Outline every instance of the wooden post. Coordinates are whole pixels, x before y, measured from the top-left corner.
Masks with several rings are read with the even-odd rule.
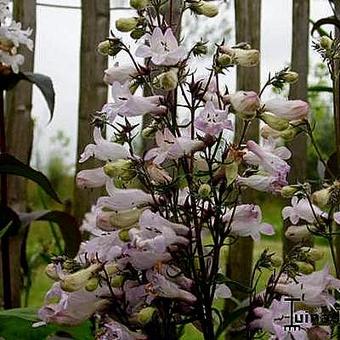
[[[99,43],[109,36],[110,14],[110,1],[106,0],[94,1],[82,0],[81,48],[80,59],[80,83],[79,106],[78,135],[76,172],[86,168],[87,169],[99,165],[94,160],[90,160],[84,165],[78,163],[79,156],[83,151],[86,145],[93,142],[92,132],[94,127],[90,125],[90,115],[101,109],[101,108],[107,101],[107,86],[103,81],[104,70],[107,68],[108,59],[96,53],[96,48]],[[96,201],[100,193],[100,189],[92,190],[85,190],[74,187],[74,214],[80,222],[84,215]]]
[[[13,155],[25,164],[29,164],[30,160],[33,140],[33,122],[31,118],[32,102],[32,84],[28,82],[19,82],[14,89],[6,93],[7,148],[9,153]],[[20,261],[21,235],[17,235],[9,238],[10,270],[10,278],[11,292],[10,296],[4,297],[4,301],[8,300],[5,307],[10,308],[20,307],[22,283],[22,277]],[[36,0],[14,0],[13,15],[15,20],[21,22],[24,28],[30,28],[34,30],[30,38],[35,42],[36,24]],[[8,181],[8,204],[13,210],[22,212],[27,210],[26,191],[27,180],[21,177],[15,176],[9,176]],[[27,71],[32,72],[34,67],[34,53],[23,47],[20,52],[25,58],[25,62],[20,71]]]
[[[235,16],[236,42],[249,42],[253,48],[260,50],[261,13],[261,0],[235,0]],[[252,270],[253,242],[251,237],[240,238],[236,243],[229,247],[229,251],[226,272],[229,277],[245,285],[249,285]],[[260,66],[248,68],[237,67],[237,90],[252,90],[258,93],[260,92]],[[259,136],[259,124],[257,120],[253,120],[247,132],[245,139],[251,139],[258,142]],[[236,118],[235,140],[239,140],[243,126],[243,122]],[[251,192],[246,192],[242,199],[243,202],[253,202],[253,196]],[[241,298],[245,295],[235,292],[236,298]]]
[[[291,63],[291,70],[299,73],[299,78],[298,82],[290,86],[289,95],[289,99],[295,99],[308,100],[308,86],[309,54],[309,17],[310,7],[309,0],[294,0],[292,10],[293,23],[292,28],[292,40]],[[289,175],[289,183],[294,184],[298,182],[302,183],[305,181],[307,172],[307,134],[299,134],[288,146],[292,153],[292,156],[290,160],[291,169]],[[283,253],[285,254],[291,249],[294,244],[288,240],[282,234],[283,240]],[[284,231],[290,224],[284,223],[284,227]],[[312,241],[308,241],[306,245],[312,246]],[[286,204],[290,204],[288,200]]]

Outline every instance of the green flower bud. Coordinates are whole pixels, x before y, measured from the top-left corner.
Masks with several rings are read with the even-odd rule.
[[[299,261],[298,261],[294,263],[297,265],[299,272],[301,272],[303,274],[310,274],[314,271],[314,267],[310,264],[305,262]]]
[[[124,275],[117,275],[112,277],[110,282],[112,287],[117,288],[122,287],[123,283],[124,283],[125,277]]]
[[[58,281],[59,279],[59,275],[57,273],[55,264],[51,263],[47,265],[45,269],[45,274],[51,279],[55,281]]]
[[[237,162],[233,161],[224,166],[225,170],[225,178],[226,176],[228,186],[232,184],[236,179],[238,175],[238,166]]]
[[[87,281],[87,282],[85,286],[85,289],[90,292],[91,292],[97,289],[99,282],[98,278],[97,277],[93,277],[91,278]]]
[[[209,3],[204,1],[201,1],[193,3],[190,6],[191,10],[196,14],[201,15],[203,15],[207,17],[213,17],[217,15],[218,15],[219,11],[217,6],[211,3]]]
[[[282,197],[286,198],[290,198],[294,196],[294,195],[298,190],[298,188],[294,186],[284,186],[281,190],[280,192],[282,196]]]
[[[281,266],[282,265],[282,261],[281,257],[274,255],[272,256],[271,257],[271,263],[273,267],[277,268]]]
[[[129,32],[136,28],[136,27],[138,23],[138,18],[132,17],[130,18],[121,18],[117,20],[116,19],[115,25],[117,29],[118,30],[122,32]]]
[[[297,82],[299,78],[299,74],[297,72],[291,71],[286,71],[281,77],[283,80],[290,84],[293,84]]]
[[[142,137],[145,139],[153,139],[153,136],[154,138],[156,131],[157,133],[157,128],[151,127],[147,127],[142,130]]]
[[[202,42],[197,42],[193,49],[193,55],[196,56],[206,55],[208,51],[208,47],[207,49],[206,43]]]
[[[136,318],[138,323],[143,326],[147,324],[152,321],[154,316],[157,312],[157,309],[154,307],[149,306],[151,307],[146,307],[140,310],[137,315]]]
[[[118,235],[121,241],[125,242],[129,242],[130,241],[129,230],[130,229],[123,229],[119,231]]]
[[[282,139],[288,142],[294,140],[299,131],[299,129],[293,126],[289,126],[288,128],[282,131],[281,130],[280,136]]]
[[[67,275],[60,281],[60,285],[63,290],[68,292],[72,292],[77,291],[81,289],[86,285],[88,281],[96,271],[98,271],[101,266],[100,264],[93,264],[88,267],[88,268],[80,270],[72,274]]]
[[[141,10],[146,8],[149,4],[150,1],[148,0],[130,0],[130,6],[135,9],[137,10]]]
[[[329,202],[331,190],[331,187],[329,187],[317,191],[312,194],[312,202],[322,209],[326,207],[328,207],[327,206]]]
[[[319,41],[321,47],[327,50],[332,48],[333,42],[333,40],[327,36],[325,35],[321,37]]]
[[[324,255],[324,251],[320,249],[315,248],[303,247],[300,250],[305,254],[307,259],[310,261],[314,262],[323,259]]]
[[[177,86],[178,82],[178,78],[177,76],[178,70],[174,68],[172,68],[172,69],[157,76],[154,80],[154,86],[159,89],[166,91],[170,91],[174,90]]]
[[[137,40],[141,38],[145,34],[145,30],[142,28],[136,28],[132,30],[130,34],[131,38]]]
[[[97,52],[102,55],[105,56],[115,56],[121,51],[120,40],[116,38],[114,39],[112,39],[104,41],[99,43],[97,47]]]
[[[233,59],[230,55],[226,54],[221,54],[218,58],[217,60],[217,64],[221,67],[223,68],[229,66],[233,64]]]
[[[115,161],[107,163],[104,167],[104,170],[105,174],[113,178],[118,177],[125,181],[129,181],[133,179],[136,175],[136,172],[133,165],[133,161],[129,160],[120,159]]]
[[[109,276],[111,276],[117,273],[118,271],[119,273],[119,268],[117,264],[115,263],[109,263],[111,264],[106,264],[104,267],[105,270]]]
[[[204,198],[208,198],[211,192],[211,188],[209,184],[202,184],[199,188],[198,193],[200,196],[200,197]]]
[[[289,121],[285,119],[280,118],[272,114],[266,112],[261,114],[260,119],[264,121],[269,126],[273,129],[279,131],[281,131],[286,130],[289,126]]]

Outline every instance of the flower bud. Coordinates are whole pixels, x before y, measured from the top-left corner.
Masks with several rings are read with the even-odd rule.
[[[270,258],[272,266],[276,268],[280,267],[282,264],[282,258],[276,255],[272,255],[274,256],[270,256],[272,257]]]
[[[172,68],[172,69],[159,75],[155,77],[154,82],[154,86],[157,88],[165,91],[169,91],[173,90],[177,87],[178,81],[177,72],[178,74],[178,69]]]
[[[94,273],[98,271],[101,266],[101,264],[93,264],[88,267],[88,268],[80,270],[79,271],[72,274],[67,275],[60,281],[60,285],[63,290],[68,292],[72,292],[77,291],[83,288],[87,283]]]
[[[193,12],[198,15],[203,15],[207,17],[213,17],[217,15],[218,15],[219,11],[217,6],[211,3],[206,2],[201,0],[202,1],[196,2],[191,4],[190,7]]]
[[[130,36],[131,38],[137,40],[144,36],[146,32],[145,33],[145,29],[141,28],[136,28],[131,31]]]
[[[299,78],[299,74],[297,72],[291,71],[287,71],[281,75],[281,78],[285,81],[290,84],[293,84],[297,82]]]
[[[295,262],[295,263],[297,266],[300,273],[305,274],[310,274],[314,271],[314,267],[310,264],[305,262],[299,261]]]
[[[292,226],[288,227],[285,233],[286,238],[296,243],[304,241],[308,241],[311,237],[311,233],[310,230],[313,230],[313,226],[307,227],[307,225],[301,225],[299,226]]]
[[[121,48],[120,44],[120,40],[116,38],[108,40],[99,43],[97,47],[97,52],[102,55],[105,56],[115,56],[120,52]]]
[[[260,117],[261,119],[262,120],[272,128],[272,129],[280,131],[287,129],[289,126],[289,121],[285,119],[280,118],[272,114],[268,113],[264,112],[266,113],[262,113]]]
[[[323,259],[324,255],[324,251],[320,249],[315,248],[303,247],[300,249],[306,256],[307,260],[314,262]]]
[[[197,42],[193,49],[193,55],[196,56],[206,55],[208,51],[208,47],[207,49],[206,43],[202,42]]]
[[[151,307],[146,307],[140,310],[136,316],[137,322],[141,325],[143,326],[147,324],[152,321],[154,316],[157,312],[157,309],[154,307],[149,306]]]
[[[256,110],[260,108],[260,100],[256,92],[252,91],[237,91],[237,92],[229,96],[229,99],[231,104],[233,108],[242,119],[250,119],[255,118],[256,112]]]
[[[333,42],[333,40],[327,36],[325,35],[324,35],[320,38],[319,42],[321,47],[327,50],[332,48]]]
[[[133,179],[136,175],[136,172],[133,165],[133,161],[129,160],[120,159],[112,162],[108,162],[104,167],[104,171],[106,175],[112,177],[112,178],[119,177],[123,180],[125,181],[129,181]]]
[[[233,60],[231,56],[226,54],[222,54],[218,57],[217,62],[217,64],[221,67],[223,68],[229,66],[233,64]]]
[[[202,184],[199,188],[198,193],[200,197],[204,198],[208,198],[211,192],[211,188],[209,184]]]
[[[317,191],[312,194],[312,202],[322,209],[323,208],[327,207],[330,197],[331,187],[329,187]]]
[[[232,184],[236,179],[238,175],[238,163],[235,161],[231,161],[233,162],[228,163],[224,166],[225,172],[225,178],[226,176],[228,186]]]
[[[115,288],[119,288],[122,287],[125,279],[125,276],[123,275],[116,275],[112,277],[110,282],[111,286]]]
[[[232,59],[232,63],[240,66],[247,67],[252,67],[256,66],[259,62],[260,58],[260,53],[259,51],[254,49],[250,49],[232,48],[228,46],[221,46],[220,48],[220,52],[229,55]]]
[[[294,196],[297,191],[299,190],[298,188],[294,186],[291,186],[287,185],[289,186],[284,186],[281,190],[280,192],[282,197],[286,198],[290,198]]]
[[[136,28],[136,27],[138,23],[138,18],[132,17],[130,18],[121,18],[117,20],[116,19],[115,25],[118,31],[125,32],[129,32]]]
[[[51,279],[55,281],[57,281],[59,280],[59,276],[56,269],[56,265],[52,263],[51,263],[47,265],[45,269],[45,274]]]
[[[131,241],[130,238],[129,234],[129,230],[127,229],[123,229],[119,231],[118,235],[120,240],[124,242],[128,242]]]
[[[117,273],[118,271],[119,273],[119,266],[115,263],[108,263],[110,264],[106,264],[104,267],[105,270],[108,275],[111,276]]]
[[[299,129],[293,126],[289,126],[289,128],[285,130],[281,131],[280,136],[282,139],[288,142],[294,140],[299,131]]]
[[[149,4],[150,0],[130,0],[130,6],[135,9],[137,10],[141,10],[146,8]]]
[[[85,289],[90,292],[91,292],[97,289],[99,282],[98,278],[97,277],[93,277],[91,278],[87,281],[87,282],[85,286]]]

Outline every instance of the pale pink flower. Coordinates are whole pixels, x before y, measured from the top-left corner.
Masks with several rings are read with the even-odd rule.
[[[301,198],[299,201],[298,197],[294,196],[291,201],[291,206],[284,207],[282,211],[282,215],[283,219],[289,218],[292,224],[297,224],[301,218],[302,219],[311,224],[315,223],[317,218],[321,217],[327,217],[327,214],[323,212],[320,208],[310,203],[307,198]]]
[[[208,101],[205,105],[204,109],[200,112],[199,116],[195,120],[195,127],[200,130],[207,134],[215,136],[220,134],[224,129],[232,130],[232,124],[231,120],[228,120],[228,110],[222,110],[216,109],[212,101]]]
[[[157,27],[153,30],[151,37],[149,34],[149,39],[150,47],[144,44],[139,46],[134,54],[138,57],[147,58],[151,58],[151,61],[156,65],[166,65],[168,66],[177,64],[177,63],[185,58],[186,52],[184,48],[178,45],[178,43],[170,27],[167,29],[163,35],[161,28]]]
[[[104,332],[100,332],[100,335],[95,339],[100,340],[111,340],[109,339],[115,340],[113,339],[122,340],[147,340],[147,337],[145,335],[135,332],[131,331],[129,328],[122,324],[114,320],[110,320],[109,322],[105,323],[103,328]]]
[[[270,112],[281,118],[287,119],[288,121],[303,119],[308,117],[309,107],[308,103],[301,100],[287,100],[279,98],[269,100],[265,103],[265,107],[266,111]]]
[[[124,159],[129,157],[129,152],[122,145],[105,140],[101,135],[101,131],[99,127],[95,127],[93,131],[93,135],[95,144],[90,144],[86,146],[83,153],[81,154],[79,162],[81,163],[87,161],[90,157],[94,157],[99,160],[107,161],[111,161],[119,159]]]
[[[307,275],[302,274],[295,277],[295,280],[289,279],[285,282],[281,282],[275,286],[275,291],[281,294],[288,295],[296,298],[300,298],[303,303],[308,305],[321,307],[324,306],[328,308],[333,308],[333,306],[336,301],[334,297],[327,291],[331,289],[340,289],[340,281],[329,274],[329,267],[325,266],[323,270],[314,272]]]
[[[46,293],[44,306],[38,310],[38,317],[46,323],[54,323],[56,324],[72,326],[80,324],[89,318],[98,310],[107,305],[108,301],[99,296],[104,294],[105,289],[98,289],[98,291],[88,292],[84,289],[75,292],[69,293],[62,290],[59,283],[54,283],[51,289]]]
[[[232,293],[229,287],[225,284],[217,284],[216,287],[214,295],[214,299],[227,299],[232,297]]]
[[[125,65],[119,66],[119,63],[114,63],[116,64],[112,67],[104,71],[104,82],[109,85],[113,84],[114,82],[118,82],[123,85],[124,84],[128,81],[130,81],[133,77],[138,75],[138,72],[134,66],[129,65]]]
[[[272,141],[268,142],[272,144],[262,147],[255,142],[251,140],[246,143],[248,151],[244,157],[244,160],[250,164],[254,165],[258,165],[260,169],[265,171],[273,175],[279,175],[284,177],[289,173],[290,167],[281,157],[285,158],[285,159],[290,157],[289,151],[285,147],[279,148],[277,154],[276,153],[277,149],[273,148]]]
[[[146,287],[146,291],[150,294],[157,297],[161,297],[165,298],[182,300],[190,304],[196,302],[197,298],[191,293],[187,291],[182,289],[175,283],[168,280],[162,275],[154,271],[148,271],[147,274],[148,281],[150,282]]]
[[[93,168],[95,169],[82,170],[76,174],[76,184],[79,188],[83,189],[88,188],[95,188],[104,186],[106,182],[107,178],[107,177],[104,172],[103,167]]]
[[[340,225],[340,212],[337,212],[333,214],[333,218],[336,224]]]
[[[130,117],[143,115],[147,113],[158,114],[164,113],[166,109],[160,105],[161,96],[153,96],[145,97],[130,93],[129,82],[125,82],[122,86],[117,80],[112,83],[112,91],[113,103],[108,103],[102,108],[102,112],[105,112],[108,116],[109,121],[113,122],[118,114],[123,116]]]
[[[99,198],[97,202],[97,208],[107,208],[111,210],[125,210],[140,206],[151,205],[149,204],[155,203],[152,195],[146,193],[140,189],[120,189],[115,187],[112,181],[107,181],[106,186],[107,191],[110,196],[104,196]]]
[[[287,179],[286,181],[286,176],[282,176],[277,174],[276,175],[272,175],[264,173],[260,173],[258,174],[252,175],[248,177],[244,177],[238,176],[237,179],[237,183],[242,186],[246,186],[256,190],[264,192],[279,193],[282,188],[283,187],[288,184]]]
[[[262,213],[260,207],[256,205],[248,204],[244,204],[236,207],[235,212],[233,208],[227,210],[226,214],[223,217],[223,221],[227,227],[232,219],[230,227],[231,228],[230,232],[231,234],[243,237],[250,236],[256,241],[260,240],[260,234],[273,235],[275,232],[273,228],[270,224],[262,222]]]
[[[203,146],[203,144],[201,141],[193,140],[188,136],[175,137],[170,131],[169,129],[165,128],[163,132],[157,130],[156,137],[156,141],[157,147],[148,150],[144,157],[145,160],[153,160],[154,163],[158,165],[162,163],[167,159],[173,159],[175,160],[187,155]]]
[[[260,108],[261,103],[259,98],[256,92],[252,91],[237,91],[237,92],[228,96],[229,99],[231,104],[235,111],[245,113],[252,113],[256,112],[256,110]]]

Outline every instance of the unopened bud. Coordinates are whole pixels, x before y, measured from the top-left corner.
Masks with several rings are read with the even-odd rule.
[[[319,42],[321,47],[327,50],[332,48],[333,42],[333,40],[327,36],[325,35],[324,35],[320,38]]]
[[[299,261],[298,261],[294,263],[297,265],[299,272],[301,272],[303,274],[310,274],[314,271],[314,267],[310,264],[305,262]]]
[[[299,130],[298,128],[293,126],[289,126],[288,128],[282,131],[281,130],[280,136],[282,139],[288,142],[294,140],[294,139],[299,132]]]
[[[322,209],[323,208],[327,207],[330,197],[331,187],[329,187],[317,191],[312,194],[312,202]]]
[[[144,36],[146,32],[145,31],[143,28],[136,28],[131,31],[130,36],[131,38],[137,40]]]
[[[99,282],[98,278],[97,277],[93,277],[91,278],[87,281],[87,282],[85,286],[85,289],[90,292],[91,292],[97,289]]]
[[[57,274],[56,265],[52,263],[51,263],[47,265],[45,269],[45,274],[50,278],[53,280],[58,281],[59,279],[59,275]]]
[[[177,87],[178,81],[177,72],[178,74],[178,69],[172,68],[172,69],[157,76],[154,80],[154,86],[159,89],[166,91],[170,91],[175,89]]]
[[[299,74],[296,72],[292,71],[288,71],[284,73],[283,73],[281,77],[283,80],[290,84],[293,84],[297,82],[299,78]]]
[[[119,273],[119,266],[115,263],[108,263],[110,264],[106,264],[104,267],[105,270],[108,275],[111,276],[117,273],[118,271]]]
[[[311,234],[310,229],[311,231],[313,230],[313,226],[308,227],[307,225],[302,225],[298,226],[289,226],[285,233],[286,238],[296,243],[304,241],[310,240],[311,236]]]
[[[281,190],[280,192],[282,196],[282,197],[286,198],[290,198],[294,196],[295,194],[299,189],[295,186],[284,186]]]
[[[211,192],[211,188],[209,184],[202,184],[199,188],[198,193],[200,196],[200,197],[204,198],[208,198]]]
[[[133,165],[133,161],[129,160],[120,159],[115,161],[107,163],[104,167],[104,170],[105,174],[113,178],[118,177],[125,181],[129,181],[135,177],[136,176],[136,172]]]
[[[288,128],[289,126],[289,121],[285,119],[280,118],[272,114],[266,112],[261,114],[260,118],[274,130],[282,131]]]
[[[136,317],[138,323],[143,326],[149,323],[153,320],[154,315],[156,314],[157,310],[155,307],[145,307],[139,311]]]
[[[129,32],[136,28],[136,27],[138,23],[138,18],[132,17],[130,18],[121,18],[117,20],[116,19],[115,25],[117,29],[118,30],[122,32]]]
[[[130,241],[129,230],[127,229],[123,229],[119,231],[118,235],[120,240],[124,242],[128,242]]]
[[[130,6],[135,9],[137,10],[141,10],[146,8],[149,5],[150,1],[151,0],[130,0]]]
[[[202,42],[197,42],[193,49],[193,55],[196,56],[206,55],[208,51],[208,47],[207,49],[206,43]]]
[[[324,251],[320,249],[315,248],[303,247],[300,250],[303,252],[308,260],[313,262],[318,261],[322,259],[323,259],[324,255]]]
[[[228,186],[232,184],[236,179],[238,175],[238,165],[236,161],[231,161],[233,162],[228,163],[224,166],[225,170],[225,178],[226,176]]]
[[[101,266],[100,264],[93,264],[88,267],[88,268],[80,270],[79,271],[72,274],[67,275],[60,281],[60,285],[63,290],[68,292],[72,292],[77,291],[84,287],[87,283],[87,282],[92,276]]]
[[[191,10],[196,14],[201,15],[203,15],[207,17],[213,17],[217,15],[218,15],[219,11],[217,6],[211,3],[209,3],[205,1],[201,1],[193,3],[190,6]]]
[[[273,267],[277,268],[281,266],[282,265],[282,261],[281,257],[274,255],[272,256],[271,257],[271,263]]]
[[[218,57],[217,62],[217,64],[221,67],[223,68],[229,66],[233,64],[233,60],[231,56],[226,54],[222,54]]]
[[[99,43],[97,47],[97,52],[100,54],[104,56],[115,56],[121,51],[121,47],[120,40],[116,38],[112,40],[107,40]]]
[[[115,288],[119,288],[122,287],[125,279],[124,275],[116,275],[112,277],[110,282],[111,286]]]

